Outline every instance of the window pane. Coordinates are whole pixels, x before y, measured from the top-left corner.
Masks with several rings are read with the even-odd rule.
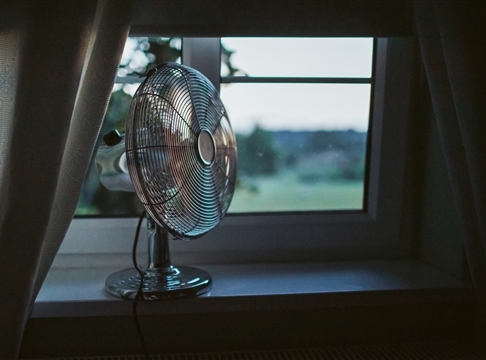
[[[238,75],[278,77],[371,77],[373,38],[222,38],[222,52],[223,58],[221,70],[221,76]]]
[[[333,210],[363,210],[365,163],[371,84],[255,84],[241,83],[222,85],[221,95],[237,137],[238,151],[238,182],[230,212],[247,212]]]
[[[100,183],[99,174],[94,161],[89,166],[76,211],[76,215],[132,215],[139,214],[144,210],[134,192],[115,191],[111,191],[107,189]],[[101,142],[104,135],[114,129],[124,132],[126,116],[129,108],[132,97],[130,93],[133,89],[128,84],[121,86],[115,85],[105,117],[95,151]]]
[[[152,37],[128,37],[126,41],[124,51],[122,55],[118,72],[118,76],[123,77],[129,75],[143,75],[153,66],[169,61],[174,62],[180,62],[181,54],[181,50],[182,38]]]
[[[153,37],[129,37],[126,42],[118,73],[119,79],[129,75],[145,74],[149,69],[161,63],[171,61],[180,62],[181,54],[181,38]],[[76,212],[76,215],[133,215],[142,213],[143,208],[134,192],[112,191],[106,189],[100,182],[98,172],[93,160],[87,173]],[[136,83],[119,83],[114,85],[113,91],[100,133],[96,148],[101,144],[102,137],[108,132],[114,129],[124,132],[127,113],[133,95],[140,84]]]

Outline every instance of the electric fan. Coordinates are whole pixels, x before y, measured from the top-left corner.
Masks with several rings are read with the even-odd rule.
[[[128,113],[124,138],[127,169],[136,194],[148,214],[147,219],[149,263],[144,272],[142,290],[145,299],[163,299],[197,295],[207,292],[211,286],[211,276],[201,269],[171,265],[168,243],[168,232],[176,238],[188,240],[198,238],[214,228],[225,215],[230,204],[235,186],[237,149],[236,142],[227,114],[216,89],[208,79],[195,69],[175,63],[165,63],[150,71],[134,95]],[[111,295],[134,300],[141,280],[136,268],[116,272],[107,278],[105,288]]]

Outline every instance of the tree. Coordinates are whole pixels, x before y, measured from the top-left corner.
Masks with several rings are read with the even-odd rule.
[[[245,137],[241,136],[237,138],[238,143],[239,161],[238,163],[239,169],[243,174],[252,175],[271,175],[276,173],[278,169],[277,163],[278,157],[274,146],[272,137],[270,133],[257,125],[249,135]]]

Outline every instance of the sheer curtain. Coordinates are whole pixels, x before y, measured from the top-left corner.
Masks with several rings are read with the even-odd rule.
[[[486,310],[486,30],[486,4],[482,1],[414,1],[414,7],[418,36],[438,127],[461,226],[465,250],[478,301],[478,336],[485,342]]]
[[[10,359],[17,358],[24,328],[34,300],[68,228],[74,213],[85,174],[110,96],[118,65],[129,29],[131,9],[131,1],[109,0],[104,1],[86,0],[81,2],[45,1],[6,2],[0,5],[0,306],[0,358]]]

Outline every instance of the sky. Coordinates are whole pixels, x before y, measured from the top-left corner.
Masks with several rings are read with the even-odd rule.
[[[295,131],[310,130],[346,130],[367,131],[369,114],[370,84],[230,84],[221,88],[221,98],[227,110],[233,129],[239,133],[248,133],[257,125],[268,130],[291,130]]]
[[[268,130],[346,130],[367,131],[369,114],[371,88],[369,84],[241,84],[221,84],[221,97],[226,107],[233,129],[238,133],[248,133],[257,125]],[[235,52],[232,56],[232,64],[243,71],[236,75],[291,77],[371,77],[373,38],[222,38],[224,47]],[[134,57],[133,45],[128,42],[121,62],[129,57],[141,62],[149,60],[143,58],[143,52]],[[221,71],[223,76],[227,74],[227,70],[224,66]],[[138,84],[131,86],[134,93]]]
[[[246,133],[252,130],[256,124],[268,130],[347,130],[366,131],[368,127],[370,96],[370,84],[263,84],[222,84],[221,97],[226,107],[235,132]],[[310,77],[370,77],[372,66],[372,46],[373,42],[371,38],[279,38],[225,38],[221,41],[226,48],[235,51],[232,60],[233,65],[251,76]],[[222,68],[222,75],[227,74],[227,69]]]

